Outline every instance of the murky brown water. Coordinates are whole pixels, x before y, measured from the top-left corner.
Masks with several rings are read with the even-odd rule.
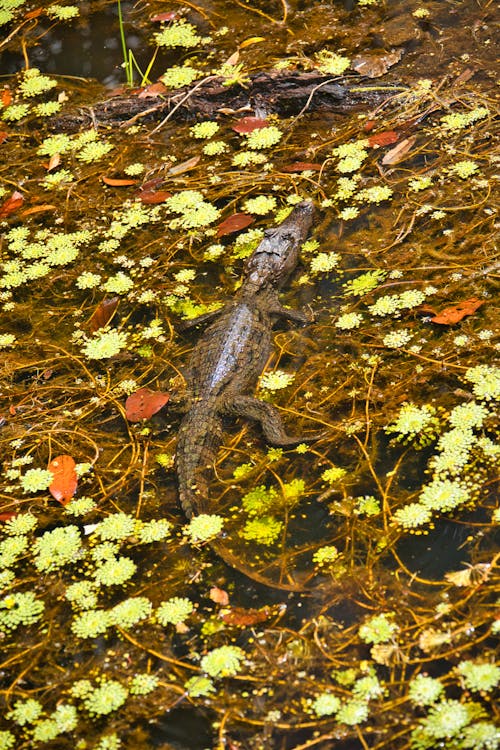
[[[157,92],[145,100],[153,111],[128,123],[106,120],[117,86],[127,96],[116,2],[79,4],[80,16],[58,24],[28,2],[1,28],[0,219],[2,223],[0,297],[2,487],[0,493],[2,583],[0,686],[4,703],[0,747],[258,750],[427,750],[495,747],[493,684],[476,666],[494,664],[498,583],[495,526],[498,427],[494,405],[498,397],[495,220],[496,110],[493,6],[489,3],[357,3],[122,3],[126,46],[153,83],[172,65],[190,64],[206,77],[234,55],[230,72],[252,96],[247,76],[276,67],[301,72],[317,68],[323,51],[349,60],[341,83],[358,88],[394,85],[394,98],[342,114],[312,98],[299,118],[278,118],[268,102],[238,113],[222,109],[214,118],[220,129],[207,141],[192,136],[196,113],[160,124]],[[305,196],[317,204],[314,240],[282,298],[285,305],[311,310],[309,326],[278,325],[268,373],[285,372],[287,387],[258,391],[278,407],[291,431],[302,434],[325,428],[326,438],[295,451],[271,452],[254,425],[228,421],[210,488],[211,512],[224,519],[224,540],[247,568],[247,576],[226,567],[208,545],[188,542],[172,467],[184,367],[202,328],[182,332],[181,319],[231,298],[242,268],[236,233],[217,238],[216,227],[235,211],[253,214],[255,229],[276,224],[276,211]],[[70,456],[83,467],[74,499],[63,508],[29,470],[43,470],[56,456]],[[154,14],[173,12],[203,38],[190,49],[175,47],[155,53],[154,35],[163,27]],[[170,404],[146,423],[126,419],[125,398],[140,387],[172,391]],[[243,115],[266,116],[283,134],[272,147],[250,149],[232,127]],[[206,224],[181,224],[166,195],[196,190],[218,213]],[[146,522],[168,519],[171,533],[155,541],[141,525],[106,535],[94,526],[117,513]],[[26,93],[26,67],[53,77],[57,85],[33,96]],[[75,526],[79,542],[73,549],[65,536],[43,558],[40,546],[49,533]],[[74,132],[81,115],[97,127],[100,155]],[[176,621],[161,620],[162,602],[174,609],[179,597],[191,611]],[[434,698],[415,699],[417,675],[433,677]],[[114,317],[92,327],[104,299],[119,298]],[[42,118],[36,107],[47,101],[60,103],[61,111]],[[112,608],[142,598],[143,615]],[[244,202],[261,195],[272,201],[266,212]],[[37,528],[14,529],[27,512],[36,518]],[[157,678],[150,690],[136,689],[135,676]],[[66,130],[68,139],[49,148],[45,139]],[[70,603],[72,584],[83,584],[86,593]],[[119,583],[118,574],[131,560],[136,570]],[[91,354],[95,342],[112,347],[102,357]],[[267,588],[251,580],[254,571],[270,580]],[[304,172],[288,170],[297,161],[313,165]],[[451,322],[432,322],[451,308]],[[349,154],[334,150],[361,141]],[[204,148],[221,140],[220,153]],[[260,491],[254,510],[248,495]]]

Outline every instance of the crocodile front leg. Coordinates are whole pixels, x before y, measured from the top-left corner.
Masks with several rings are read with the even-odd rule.
[[[269,444],[280,447],[297,445],[303,442],[318,439],[324,436],[324,431],[313,433],[307,436],[291,436],[287,434],[280,415],[277,409],[272,405],[255,398],[247,396],[236,396],[224,403],[224,412],[230,414],[252,419],[260,423],[265,439]]]

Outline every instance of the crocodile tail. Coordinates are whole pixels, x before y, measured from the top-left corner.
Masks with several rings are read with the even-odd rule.
[[[176,469],[178,477],[180,503],[184,512],[188,518],[206,512],[208,505],[208,477],[213,466],[223,436],[222,421],[216,413],[204,403],[200,403],[192,408],[183,421],[179,430],[176,454]]]
[[[243,574],[248,578],[258,583],[267,587],[285,591],[303,592],[307,590],[306,586],[297,582],[290,582],[276,581],[260,572],[251,566],[246,564],[243,558],[230,550],[221,539],[214,539],[209,542],[211,548],[227,565]]]

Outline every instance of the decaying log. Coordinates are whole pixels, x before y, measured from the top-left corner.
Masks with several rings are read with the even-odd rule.
[[[309,111],[319,110],[342,113],[377,105],[389,98],[406,90],[404,86],[364,84],[362,77],[355,82],[324,75],[316,71],[306,72],[274,71],[254,73],[245,84],[224,85],[225,79],[211,75],[194,85],[159,95],[148,96],[146,90],[141,97],[136,94],[119,95],[98,103],[91,108],[57,118],[55,128],[68,130],[94,123],[116,125],[131,121],[161,121],[167,116],[182,120],[194,120],[212,118],[220,112],[246,112],[266,116],[272,113],[285,117],[295,116],[305,109]]]

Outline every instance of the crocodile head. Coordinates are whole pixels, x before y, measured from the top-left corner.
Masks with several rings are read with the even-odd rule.
[[[305,240],[312,223],[314,209],[312,201],[302,201],[278,227],[266,231],[264,238],[247,262],[245,268],[246,282],[258,288],[269,284],[275,287],[280,287],[297,265],[301,245]]]

